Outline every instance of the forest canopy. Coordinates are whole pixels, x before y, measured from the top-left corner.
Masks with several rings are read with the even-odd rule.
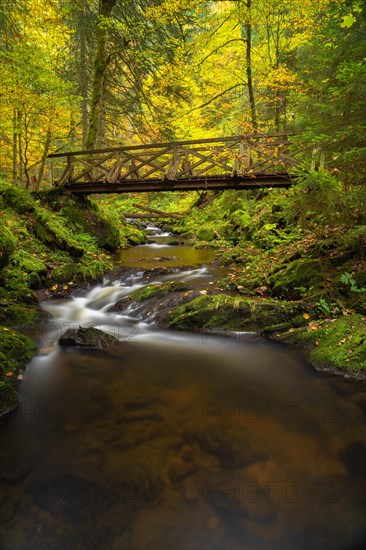
[[[204,2],[196,0],[75,0],[14,0],[0,4],[0,58],[2,69],[0,134],[1,160],[0,171],[10,179],[30,189],[46,188],[52,184],[47,158],[49,153],[78,149],[264,132],[300,130],[325,154],[326,166],[346,183],[363,183],[365,174],[366,9],[362,0],[215,0]]]

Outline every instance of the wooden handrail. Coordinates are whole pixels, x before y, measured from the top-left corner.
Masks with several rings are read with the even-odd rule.
[[[282,138],[288,136],[300,135],[302,132],[284,132],[286,133],[263,134],[253,134],[234,136],[230,137],[212,138],[176,142],[176,141],[142,145],[126,145],[119,147],[90,150],[84,150],[49,154],[47,158],[53,158],[69,156],[87,155],[92,154],[109,153],[122,151],[143,150],[147,150],[157,148],[161,148],[190,145],[194,145],[214,143],[236,141],[243,141],[251,139],[274,138]]]

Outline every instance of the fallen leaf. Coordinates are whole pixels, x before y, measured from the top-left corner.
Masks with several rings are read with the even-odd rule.
[[[309,319],[310,317],[311,316],[307,313],[304,313],[303,316],[304,319]]]

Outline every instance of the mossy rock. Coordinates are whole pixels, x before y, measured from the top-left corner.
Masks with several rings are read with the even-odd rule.
[[[6,203],[11,206],[13,210],[19,214],[23,214],[26,212],[34,212],[36,204],[30,193],[26,189],[22,189],[18,187],[9,185],[6,189],[3,195]]]
[[[0,282],[3,284],[7,291],[15,292],[19,299],[25,294],[30,292],[29,283],[28,285],[29,279],[28,274],[20,268],[9,265],[0,271]]]
[[[190,290],[190,285],[183,281],[170,281],[165,283],[152,285],[148,285],[131,293],[130,299],[134,301],[139,302],[146,300],[153,297],[162,296],[172,292],[176,292]]]
[[[16,247],[17,241],[12,233],[7,227],[0,223],[0,268],[1,268],[9,264],[11,254],[13,254]]]
[[[36,349],[35,343],[28,337],[19,333],[17,331],[1,325],[0,330],[0,353],[2,353],[2,360],[0,366],[0,375],[5,376],[10,372],[14,376],[16,376],[19,370],[25,367],[33,357]]]
[[[308,327],[285,333],[280,337],[284,342],[305,346],[309,346],[313,349],[310,352],[310,360],[315,366],[321,370],[330,370],[334,372],[357,374],[361,373],[366,377],[366,317],[359,314],[344,316],[337,319],[330,319],[315,321],[311,321]]]
[[[0,416],[8,413],[16,409],[18,405],[18,397],[16,392],[12,386],[5,382],[0,381]]]
[[[308,289],[313,286],[318,288],[323,288],[326,279],[332,270],[331,265],[327,262],[319,260],[309,260],[299,259],[291,262],[288,266],[281,270],[270,276],[269,281],[272,287],[274,296],[282,296],[287,298],[296,299],[300,299],[304,288]]]
[[[146,234],[141,230],[129,225],[127,225],[122,228],[121,232],[124,238],[126,238],[129,244],[136,245],[143,244],[147,242]]]
[[[183,329],[226,330],[249,331],[258,331],[269,333],[279,330],[283,330],[293,325],[298,326],[305,323],[303,316],[304,306],[301,302],[286,302],[275,300],[252,299],[230,296],[223,294],[204,295],[174,309],[169,313],[163,322],[165,326]]]
[[[81,207],[81,204],[75,203],[75,199],[70,199],[61,209],[61,214],[67,221],[70,227],[77,234],[89,234],[93,236],[98,247],[111,251],[116,250],[120,243],[119,232],[119,228],[103,219],[89,206],[89,208]]]
[[[35,210],[36,222],[34,225],[34,231],[36,235],[43,243],[52,248],[56,248],[67,251],[72,257],[79,258],[83,256],[84,252],[83,247],[79,244],[71,231],[66,226],[66,221],[58,217],[53,213],[45,208],[37,206]]]
[[[45,275],[47,272],[47,268],[45,263],[42,259],[38,257],[36,253],[32,253],[21,249],[22,250],[17,250],[12,259],[12,264],[20,268],[21,271],[29,273],[35,273],[39,275]]]
[[[39,307],[36,305],[32,305],[21,302],[14,301],[10,300],[4,301],[0,297],[0,325],[5,322],[10,324],[13,326],[24,325],[29,326],[33,326],[39,313]]]

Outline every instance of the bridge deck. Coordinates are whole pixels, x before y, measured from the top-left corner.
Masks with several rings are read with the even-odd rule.
[[[211,177],[190,179],[172,180],[129,180],[113,183],[107,183],[83,182],[67,184],[64,187],[76,194],[138,193],[145,192],[180,191],[201,190],[218,189],[216,190],[233,189],[240,190],[262,188],[287,188],[292,185],[294,176],[286,174],[271,174],[273,175],[243,176]]]
[[[278,134],[264,135],[256,135],[154,144],[88,151],[60,153],[49,155],[52,163],[52,171],[56,178],[56,183],[77,194],[114,193],[134,193],[156,191],[182,191],[204,189],[250,189],[264,187],[288,187],[293,183],[294,169],[299,163],[289,134]]]

